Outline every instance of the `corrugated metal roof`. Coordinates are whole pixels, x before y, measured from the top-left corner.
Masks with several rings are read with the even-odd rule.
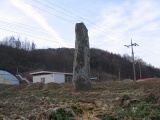
[[[45,74],[53,74],[53,72],[47,71],[40,71],[36,72],[30,73],[32,75]]]
[[[67,75],[73,75],[73,73],[68,73],[58,72],[46,71],[36,71],[38,72],[33,72],[29,74],[33,75],[46,74],[67,74],[65,75],[69,74]]]

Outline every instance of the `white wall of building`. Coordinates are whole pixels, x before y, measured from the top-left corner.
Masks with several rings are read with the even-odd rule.
[[[65,77],[63,73],[54,73],[54,82],[57,83],[64,83],[65,81]]]
[[[48,83],[52,82],[59,83],[64,83],[65,81],[65,74],[69,74],[67,73],[54,72],[44,71],[40,71],[38,72],[30,73],[33,77],[33,83],[41,82]]]
[[[54,82],[54,79],[53,74],[48,74],[44,75],[37,75],[33,76],[33,83],[40,82],[48,83],[53,82]],[[43,80],[44,78],[44,82]]]

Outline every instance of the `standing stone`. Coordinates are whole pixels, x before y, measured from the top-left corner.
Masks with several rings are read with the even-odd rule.
[[[75,45],[74,64],[73,62],[73,82],[76,90],[89,90],[91,88],[90,73],[90,55],[89,42],[88,31],[85,25],[83,24],[85,23],[77,23],[75,27],[76,38]]]

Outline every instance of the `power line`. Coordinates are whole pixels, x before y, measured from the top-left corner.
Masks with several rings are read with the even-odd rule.
[[[151,52],[149,48],[146,48],[142,46],[141,48],[143,48],[143,50],[141,49],[138,51],[147,51],[152,54],[160,55],[160,54],[152,51]]]
[[[43,40],[57,43],[62,43],[60,42],[55,41],[51,40],[50,40],[43,38],[38,37],[24,33],[14,31],[2,28],[0,28],[2,30],[8,31],[11,32],[20,34],[25,35],[36,38]],[[71,47],[71,46],[70,45],[70,47]]]
[[[27,30],[29,28],[29,29],[34,30],[35,33],[35,30],[39,32],[43,32],[44,35],[44,32],[47,33],[47,35],[53,35],[48,33],[46,30],[40,30],[39,28],[35,28],[35,27],[24,24],[23,23],[15,22],[15,21],[10,21],[2,18],[0,18],[3,19],[3,20],[0,20],[0,22],[6,23],[6,24],[11,24],[11,25],[14,25],[13,22],[15,23],[16,27],[17,28],[17,25],[24,28],[24,27],[27,27]],[[67,39],[75,39],[65,35],[61,35],[62,34],[56,33],[58,34],[64,38],[67,38]],[[101,43],[99,43],[100,46],[102,46],[102,44]],[[9,22],[6,22],[6,21],[9,21]],[[5,20],[4,22],[3,20]],[[118,42],[120,42],[119,40]],[[11,23],[10,22],[11,22]]]
[[[35,32],[35,30],[40,31],[40,32],[43,31],[47,33],[46,31],[43,30],[40,30],[39,29],[32,26],[29,26],[25,24],[19,23],[18,22],[14,22],[17,23],[16,25],[16,28],[17,28],[17,24],[19,25],[20,24],[21,27],[24,28],[25,25],[26,27],[33,28],[34,32]],[[8,22],[5,22],[5,21],[0,20],[1,22],[6,23],[6,24],[15,25]],[[149,51],[150,53],[157,54],[153,52],[152,51],[146,50]],[[67,39],[73,39],[73,38],[63,37],[63,38],[67,38]],[[102,46],[102,44],[101,43],[99,43],[99,46]],[[45,36],[43,33],[41,35]],[[48,35],[51,35],[51,34],[48,34]],[[33,33],[34,35],[35,33]],[[97,43],[96,45],[98,45]],[[158,53],[157,55],[159,55]],[[48,37],[47,35],[46,36]],[[36,33],[37,34],[37,32]],[[14,29],[15,29],[15,28]],[[29,29],[30,30],[30,29]],[[32,30],[32,29],[31,29]],[[28,32],[28,31],[27,31]],[[30,32],[30,31],[29,31]],[[62,36],[62,35],[61,35]],[[121,48],[120,48],[121,49]],[[142,50],[141,50],[142,51]]]
[[[59,42],[47,39],[45,39],[31,35],[25,34],[27,33],[22,33],[10,30],[4,29],[5,28],[0,28],[1,29],[7,31],[16,33],[20,34],[25,35],[36,38],[43,40],[47,41],[45,40],[52,42],[61,43]],[[68,46],[69,46],[69,45],[68,44]],[[70,47],[71,47],[71,46],[70,45]],[[73,46],[72,45],[72,47],[73,47]]]
[[[7,28],[11,28],[15,26],[15,28],[13,28],[14,30],[16,29],[19,28],[19,29],[22,29],[21,31],[24,31],[28,33],[31,33],[31,30],[34,30],[34,32],[36,32],[36,33],[32,33],[32,34],[34,34],[34,35],[37,34],[38,36],[46,36],[45,38],[49,38],[48,34],[46,35],[44,33],[41,33],[41,31],[40,32],[36,32],[38,30],[39,31],[39,29],[38,28],[35,28],[31,26],[29,26],[25,24],[18,23],[16,22],[16,24],[11,23],[3,21],[0,20],[0,24],[3,23],[4,25],[7,25]],[[30,31],[23,30],[24,29],[24,27],[27,27],[27,30],[29,28]],[[102,46],[102,44],[101,43],[99,43],[99,46]],[[62,37],[63,38],[71,39],[66,37]],[[46,32],[45,30],[44,32]],[[67,42],[68,44],[69,42]],[[35,31],[35,30],[37,30]],[[17,25],[18,25],[18,26]],[[50,34],[49,34],[50,35]]]
[[[41,30],[38,28],[25,24],[14,21],[9,21],[9,20],[7,20],[0,17],[0,19],[3,19],[3,20],[0,20],[0,22],[3,22],[7,24],[11,24],[14,25],[15,24],[17,28],[17,24],[21,26],[24,28],[24,27],[27,27],[28,30],[28,28],[35,31],[35,30],[40,32],[43,32],[44,33],[44,32],[46,33],[49,34],[48,31],[45,30]],[[65,35],[61,35],[61,34],[57,33],[58,35],[65,37],[65,38],[74,39],[68,36]],[[5,20],[5,21],[2,21]],[[13,22],[15,22],[13,23]],[[7,21],[7,22],[6,22]],[[8,21],[9,21],[9,22]]]
[[[77,16],[78,17],[86,21],[92,25],[94,25],[96,24],[92,22],[74,13],[66,9],[64,9],[64,8],[57,5],[47,0],[44,0],[47,2],[65,11],[66,12],[70,13]],[[117,35],[111,31],[109,30],[105,30],[108,31],[110,34],[114,34],[116,36],[123,37],[118,35]],[[102,30],[102,29],[97,26],[95,27],[98,28]],[[36,1],[38,0],[33,0]],[[104,30],[104,32],[105,32],[105,31]],[[107,32],[107,34],[108,34],[108,33]]]
[[[10,26],[9,27],[11,27],[11,25],[15,25],[7,22],[1,21],[8,24],[7,25],[9,24]],[[39,36],[45,36],[42,32]],[[99,46],[102,46],[102,44],[101,43],[99,43]],[[32,34],[37,34],[37,32]],[[20,26],[24,28],[24,26]],[[47,38],[49,38],[46,34]],[[17,25],[16,25],[16,28],[17,28]],[[36,30],[39,30],[39,29],[36,29]],[[29,26],[30,28],[31,26]],[[35,31],[35,29],[33,29]],[[96,44],[97,46],[98,44]],[[29,32],[27,31],[27,32]],[[117,49],[117,50],[119,50]],[[20,24],[21,25],[21,24]],[[8,26],[7,26],[8,27]],[[28,26],[27,26],[28,27]],[[15,28],[14,28],[15,29]],[[32,29],[31,29],[32,30]],[[30,31],[29,31],[30,32]],[[46,32],[46,31],[45,31]],[[121,48],[120,48],[121,49]],[[123,49],[124,49],[124,48]],[[153,53],[153,52],[152,52]]]
[[[50,14],[59,18],[70,23],[74,24],[76,24],[68,20],[56,15],[45,10],[31,4],[23,1],[20,2],[22,2],[29,5],[34,7],[49,14]]]
[[[32,4],[23,1],[20,2],[24,2],[26,4],[30,5],[30,6],[32,6],[43,11],[50,14],[53,15],[61,19],[69,22],[74,24],[73,22],[70,21],[44,10],[36,6],[32,5]],[[105,31],[103,31],[101,28],[98,28],[96,25],[96,28],[99,29],[101,31],[106,33]],[[112,35],[113,37],[118,38],[109,32],[107,33],[108,34]],[[37,2],[45,6],[47,6],[47,5],[45,5],[43,3]],[[63,13],[65,15],[69,16],[69,15]],[[95,24],[90,22],[93,25]],[[51,8],[50,6],[47,7]],[[57,9],[56,11],[58,11]],[[106,37],[106,36],[103,36]],[[35,0],[34,0],[35,1]],[[52,9],[53,9],[53,8]],[[59,11],[60,12],[60,11]],[[61,12],[62,13],[62,12]],[[70,16],[71,17],[71,16]],[[73,18],[73,17],[72,18]],[[75,18],[74,18],[75,19]],[[122,36],[121,37],[122,37]]]
[[[13,27],[14,29],[17,29],[17,28],[22,29],[23,31],[30,32],[31,33],[31,30],[33,30],[34,32],[33,34],[36,34],[40,36],[48,37],[49,38],[48,36],[52,36],[52,37],[55,35],[47,33],[45,30],[46,34],[44,34],[44,32],[38,31],[38,29],[31,29],[30,27],[29,29],[27,28],[27,29],[24,29],[24,26],[17,26],[18,25],[12,24],[12,23],[5,22],[0,20],[0,24],[2,24],[2,25],[7,25],[7,27]],[[67,38],[67,39],[71,39],[72,40],[73,38],[63,37],[63,36],[61,38],[64,38],[65,39]],[[15,25],[15,28],[14,28]],[[29,31],[26,30],[29,30]],[[37,31],[38,31],[38,32]],[[61,36],[61,35],[60,35]],[[55,38],[55,37],[54,37]],[[67,42],[68,42],[68,41]]]
[[[114,35],[114,37],[115,37],[115,36]]]
[[[28,35],[28,33],[34,34],[34,37],[35,35],[38,35],[38,37],[41,37],[44,38],[45,37],[45,39],[47,39],[47,40],[52,39],[56,37],[53,37],[51,38],[51,37],[48,37],[48,36],[46,37],[41,35],[41,34],[31,33],[32,32],[26,31],[22,29],[22,30],[20,30],[22,35],[22,32],[27,32],[27,34],[25,33],[26,35]],[[11,26],[6,28],[10,28],[15,30],[18,30],[19,31],[19,29],[12,28]],[[71,44],[70,42],[63,40],[63,42],[67,42],[67,44]],[[58,43],[62,43],[62,42],[58,42]],[[31,36],[31,35],[30,35]],[[32,35],[33,36],[33,35]]]
[[[52,9],[58,12],[71,18],[77,21],[82,22],[78,20],[80,19],[77,19],[69,15],[55,9],[51,7],[40,2],[36,0],[32,0],[42,5],[47,7],[48,8]]]

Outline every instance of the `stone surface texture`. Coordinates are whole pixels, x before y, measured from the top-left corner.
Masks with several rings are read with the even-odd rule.
[[[89,42],[88,31],[85,25],[83,24],[85,23],[77,23],[75,27],[76,38],[75,45],[75,51],[73,67],[73,82],[76,90],[89,90],[91,88],[90,73],[90,53]]]

